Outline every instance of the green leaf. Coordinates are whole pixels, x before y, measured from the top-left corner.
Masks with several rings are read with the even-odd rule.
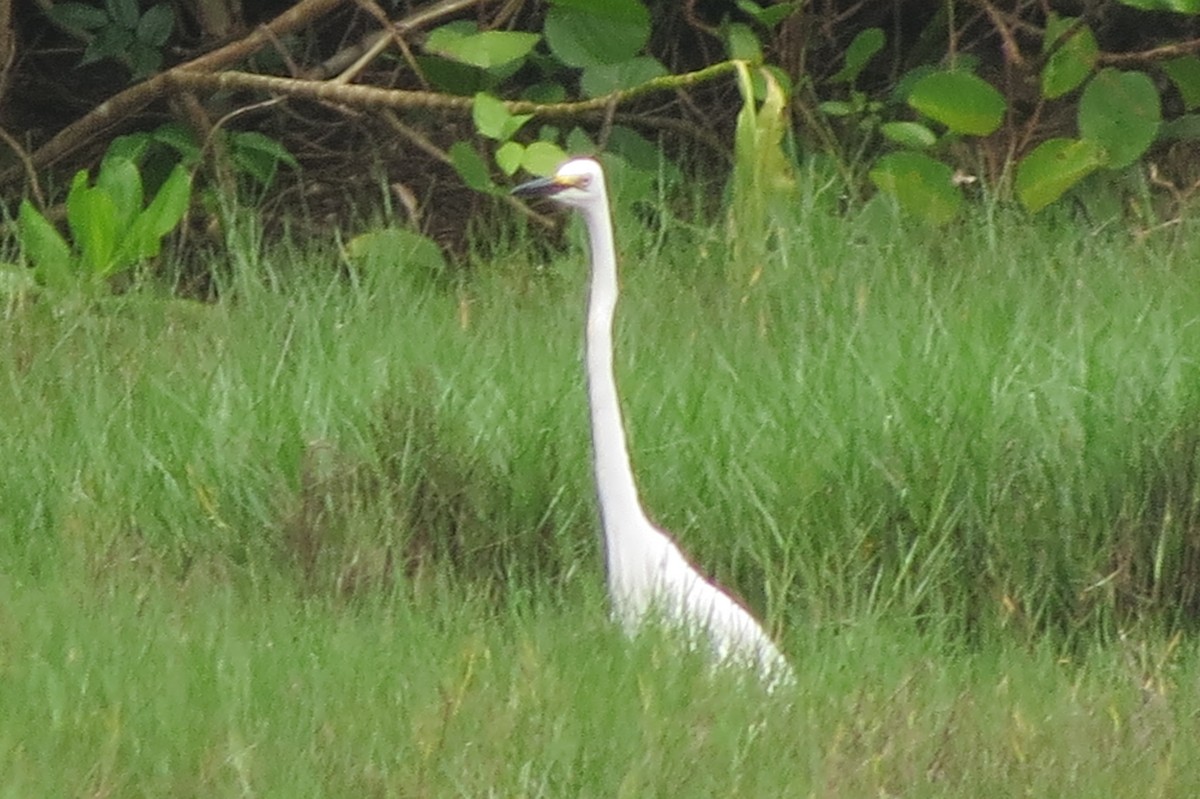
[[[883,30],[879,28],[868,28],[859,32],[851,42],[846,51],[843,68],[833,75],[830,80],[834,82],[854,82],[871,59],[885,46],[886,36]]]
[[[509,141],[501,145],[495,153],[495,159],[502,172],[509,176],[513,175],[520,167],[525,153],[525,147],[517,142]]]
[[[1194,15],[1200,13],[1200,0],[1119,0],[1123,5],[1147,11],[1163,11]]]
[[[67,28],[78,30],[94,30],[108,25],[110,21],[107,13],[101,9],[78,2],[66,2],[55,4],[46,9],[46,13],[55,23]]]
[[[502,101],[486,93],[475,94],[472,110],[473,120],[477,130],[480,134],[497,141],[508,141],[533,115],[511,115]]]
[[[200,156],[200,148],[195,135],[191,129],[176,122],[169,122],[152,131],[150,135],[152,139],[176,151],[185,163],[194,162]]]
[[[547,81],[529,85],[522,90],[520,96],[523,100],[544,104],[561,103],[567,99],[567,93],[565,87],[560,83]]]
[[[1184,103],[1185,110],[1191,111],[1200,105],[1200,58],[1193,55],[1186,55],[1165,61],[1160,65],[1176,87]]]
[[[230,134],[230,142],[233,147],[240,150],[260,153],[275,162],[284,164],[294,169],[298,169],[300,165],[297,161],[282,143],[278,140],[256,131],[240,131]]]
[[[914,86],[927,76],[938,72],[936,68],[930,65],[919,65],[904,73],[890,93],[891,98],[898,103],[907,103],[909,97]]]
[[[953,183],[953,168],[922,153],[903,151],[888,154],[879,159],[870,173],[870,179],[882,191],[894,197],[905,210],[935,224],[943,224],[955,218],[963,203],[961,192]]]
[[[910,149],[922,149],[930,147],[937,142],[936,134],[927,127],[918,123],[910,122],[891,122],[880,125],[880,133],[890,140]]]
[[[546,141],[536,141],[524,149],[521,165],[528,172],[535,175],[548,175],[553,173],[559,164],[567,160],[567,154],[556,144]]]
[[[140,162],[150,141],[150,134],[140,132],[119,136],[113,139],[106,150],[102,161],[101,170],[104,170],[104,162],[111,160],[126,160],[136,164]]]
[[[191,177],[187,169],[180,165],[176,165],[141,216],[147,218],[151,233],[160,238],[171,232],[182,220],[189,206],[191,190]]]
[[[151,202],[136,218],[121,242],[114,263],[114,269],[124,267],[158,255],[163,237],[175,229],[187,211],[190,202],[191,180],[189,173],[182,165],[176,165]]]
[[[34,269],[39,281],[46,285],[57,288],[66,288],[72,282],[71,271],[72,254],[70,246],[54,226],[40,214],[28,200],[22,200],[18,215],[18,235],[22,251]]]
[[[596,97],[620,90],[629,89],[666,74],[668,70],[656,59],[644,55],[617,64],[592,66],[585,69],[581,77],[581,87],[585,96]]]
[[[477,151],[464,141],[456,141],[450,148],[448,153],[451,159],[451,164],[467,186],[476,191],[495,194],[498,190],[491,178],[487,165]]]
[[[76,174],[67,198],[67,220],[74,242],[79,251],[83,267],[95,275],[106,275],[111,265],[117,242],[117,206],[105,189],[88,186],[88,174],[82,170]]]
[[[533,33],[502,31],[467,32],[461,24],[452,23],[433,30],[426,41],[425,50],[457,62],[485,69],[499,67],[524,58],[531,52],[541,37]],[[469,29],[475,27],[468,24]]]
[[[823,113],[829,116],[836,117],[840,117],[852,115],[856,112],[856,108],[849,102],[832,100],[823,102],[818,105],[818,109]]]
[[[128,30],[132,31],[137,25],[139,18],[138,0],[106,0],[105,4],[109,16],[115,23]]]
[[[550,9],[543,27],[546,40],[554,56],[568,66],[581,68],[604,64],[614,64],[629,60],[642,50],[650,36],[650,20],[648,11],[638,3],[630,3],[623,2],[571,3],[559,3]]]
[[[1099,50],[1096,39],[1090,27],[1084,24],[1066,42],[1058,43],[1059,39],[1076,23],[1076,17],[1059,17],[1052,13],[1047,22],[1043,42],[1043,53],[1052,52],[1041,74],[1041,91],[1044,98],[1055,99],[1077,88],[1090,73],[1096,62]]]
[[[1017,168],[1015,187],[1019,199],[1030,212],[1037,212],[1058,199],[1068,190],[1086,176],[1105,164],[1106,155],[1103,149],[1093,141],[1058,138],[1045,141],[1023,158]]]
[[[131,223],[136,213],[141,211],[143,200],[143,187],[139,171],[133,162],[125,158],[113,157],[106,157],[102,162],[96,181],[97,187],[103,189],[113,202],[116,213],[115,224],[117,233],[123,232]]]
[[[124,56],[133,43],[133,31],[110,24],[97,31],[95,37],[87,46],[80,61],[81,66],[107,58],[112,58]]]
[[[401,267],[413,274],[429,279],[441,275],[446,269],[445,257],[440,247],[429,238],[416,232],[402,228],[389,228],[359,234],[346,243],[346,254],[358,267],[371,271],[380,269]]]
[[[1200,114],[1186,114],[1174,119],[1163,123],[1159,130],[1159,138],[1165,141],[1192,140],[1200,140]]]
[[[776,25],[798,10],[800,3],[780,3],[763,7],[749,0],[737,0],[736,4],[739,10],[745,13],[761,25],[769,29]]]
[[[138,40],[153,47],[161,47],[169,38],[175,23],[174,12],[171,6],[164,2],[151,7],[139,19],[135,30],[135,34]]]
[[[759,38],[750,27],[741,23],[730,23],[723,26],[722,33],[725,40],[728,57],[732,60],[743,60],[755,64],[761,64],[763,60],[763,55]]]
[[[920,79],[912,88],[907,100],[908,104],[917,111],[943,124],[955,133],[983,136],[993,133],[1002,123],[1006,107],[1005,99],[997,90],[985,81],[971,73],[956,71],[944,71],[930,74]]]
[[[1145,73],[1135,71],[1127,72],[1109,68],[1099,72],[1088,84],[1081,98],[1078,111],[1079,128],[1082,138],[1093,140],[1108,152],[1108,167],[1121,168],[1130,164],[1143,155],[1155,138],[1161,121],[1161,110],[1159,96],[1153,82]]]
[[[158,49],[145,44],[139,41],[132,41],[126,56],[133,78],[143,78],[158,71],[162,63],[162,55]]]

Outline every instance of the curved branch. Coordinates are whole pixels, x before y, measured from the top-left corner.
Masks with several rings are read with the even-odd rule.
[[[226,71],[213,74],[174,68],[162,76],[172,88],[208,91],[233,90],[256,91],[298,98],[339,104],[355,108],[432,109],[469,113],[473,104],[473,98],[432,92],[392,89],[371,86],[268,76],[236,71]],[[737,62],[727,61],[693,72],[659,77],[635,87],[583,101],[546,104],[523,101],[505,102],[507,109],[513,114],[532,114],[541,118],[564,118],[604,110],[611,106],[654,93],[682,89],[712,80],[732,71]]]
[[[269,43],[309,23],[341,5],[346,0],[303,0],[264,26],[260,27],[244,38],[154,76],[115,95],[60,131],[31,155],[30,160],[35,168],[41,168],[69,154],[92,138],[97,132],[106,129],[143,109],[147,105],[165,95],[171,85],[171,74],[177,71],[199,71],[217,69],[245,59]],[[19,165],[0,174],[0,182],[8,182],[24,173]]]

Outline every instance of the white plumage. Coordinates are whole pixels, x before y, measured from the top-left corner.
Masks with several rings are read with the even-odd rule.
[[[608,587],[615,614],[630,634],[657,613],[663,620],[681,626],[692,641],[706,641],[718,662],[740,664],[754,668],[770,688],[795,678],[787,661],[753,616],[724,590],[698,572],[666,533],[651,523],[640,503],[626,442],[613,367],[613,321],[618,295],[617,271],[611,218],[603,170],[597,161],[581,157],[564,163],[552,177],[524,183],[512,191],[520,196],[545,196],[580,211],[586,224],[591,251],[591,273],[586,332],[586,364],[594,456],[594,469],[606,549]]]

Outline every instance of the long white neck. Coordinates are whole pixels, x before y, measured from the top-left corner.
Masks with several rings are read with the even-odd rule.
[[[595,478],[611,571],[618,538],[630,528],[628,521],[645,519],[640,503],[629,456],[613,367],[613,323],[618,294],[618,282],[612,226],[607,197],[602,195],[599,200],[581,209],[588,233],[591,253],[591,275],[585,347],[594,459]]]

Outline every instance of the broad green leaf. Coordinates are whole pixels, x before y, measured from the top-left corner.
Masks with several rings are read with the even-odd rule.
[[[402,228],[388,228],[358,235],[346,243],[346,254],[357,266],[372,271],[384,268],[402,268],[410,273],[429,278],[434,278],[442,274],[446,267],[445,257],[440,247],[429,238],[414,231]]]
[[[88,186],[87,172],[81,170],[76,176],[67,199],[67,220],[74,242],[80,254],[82,266],[93,275],[105,275],[109,271],[116,248],[118,236],[117,225],[118,210],[115,203],[104,189]]]
[[[260,153],[276,162],[284,164],[294,169],[298,169],[300,165],[297,161],[282,143],[278,140],[256,131],[237,131],[230,135],[230,144],[238,149]]]
[[[558,4],[552,7],[547,15],[544,27],[546,40],[553,54],[565,65],[582,68],[603,64],[614,64],[630,60],[642,50],[650,36],[650,17],[644,6],[637,4],[599,2],[594,4],[570,4]]]
[[[525,151],[525,147],[517,142],[507,141],[496,150],[495,159],[502,172],[509,176],[513,175],[521,166]]]
[[[879,159],[869,174],[871,181],[882,191],[894,197],[904,210],[935,224],[945,224],[957,215],[963,203],[961,192],[953,181],[953,171],[950,166],[921,153],[904,151],[888,154]]]
[[[1159,138],[1166,141],[1191,140],[1200,140],[1200,114],[1186,114],[1174,119],[1163,123],[1159,130]]]
[[[138,0],[105,0],[106,8],[111,19],[120,26],[132,31],[137,25],[139,18]]]
[[[922,149],[930,147],[937,142],[936,134],[927,127],[916,122],[891,122],[880,125],[880,132],[888,139],[910,149]]]
[[[113,139],[106,150],[102,160],[101,169],[103,171],[105,163],[110,160],[121,159],[129,161],[136,164],[140,162],[150,142],[150,134],[141,132],[119,136]]]
[[[723,26],[722,33],[725,40],[728,57],[732,60],[744,60],[756,65],[763,62],[763,54],[758,37],[750,27],[741,23],[730,23]]]
[[[618,155],[632,168],[647,172],[656,173],[665,170],[669,179],[673,179],[679,171],[671,161],[664,159],[662,151],[659,146],[632,128],[621,125],[613,125],[606,142],[606,152]]]
[[[40,214],[28,200],[22,200],[18,215],[18,236],[22,251],[42,283],[55,288],[65,288],[70,284],[72,255],[70,246],[54,226]]]
[[[480,92],[475,95],[472,110],[473,120],[479,133],[498,142],[510,139],[533,115],[511,115],[503,102],[489,94]]]
[[[536,45],[540,38],[538,34],[507,31],[474,31],[466,34],[463,25],[451,24],[433,30],[426,41],[425,51],[462,63],[484,69],[499,67],[524,58]]]
[[[181,124],[172,122],[163,125],[151,132],[152,139],[175,150],[186,164],[196,160],[200,154],[200,148],[191,129]]]
[[[557,166],[567,160],[568,156],[559,146],[549,141],[535,141],[524,150],[521,166],[530,173],[536,175],[548,175],[553,173]]]
[[[160,238],[171,232],[182,220],[189,206],[191,190],[191,175],[182,165],[176,165],[151,202],[141,216],[148,218],[151,231],[156,237]]]
[[[927,76],[936,73],[937,69],[930,65],[920,65],[903,74],[890,93],[893,101],[906,104],[914,86]]]
[[[135,214],[141,211],[143,200],[143,189],[140,174],[133,162],[124,158],[105,158],[100,167],[95,186],[104,190],[113,202],[116,213],[115,223],[117,236],[131,224]]]
[[[1191,111],[1200,105],[1200,58],[1193,55],[1185,55],[1163,62],[1161,66],[1176,87],[1183,101],[1186,110]]]
[[[494,90],[496,82],[492,74],[479,68],[441,57],[421,54],[415,57],[418,67],[434,89],[450,94],[467,97],[473,96],[476,92]]]
[[[772,28],[796,11],[802,3],[780,3],[763,7],[749,0],[737,0],[736,4],[738,8],[760,24],[767,28]]]
[[[190,175],[182,165],[177,165],[172,171],[148,206],[137,216],[121,243],[113,265],[113,270],[123,268],[156,256],[160,252],[162,238],[177,227],[186,212],[190,201]]]
[[[97,31],[95,37],[86,47],[80,61],[81,66],[96,62],[105,58],[113,58],[124,56],[132,45],[134,40],[132,31],[116,25],[109,24]]]
[[[629,89],[666,74],[668,70],[657,60],[647,56],[640,56],[618,64],[596,65],[585,69],[581,77],[581,87],[585,96],[596,97],[620,90]]]
[[[105,11],[97,7],[77,2],[54,3],[45,11],[54,22],[68,28],[80,30],[93,30],[109,24],[109,16]]]
[[[1052,13],[1047,22],[1043,42],[1043,53],[1052,52],[1041,74],[1041,91],[1044,98],[1055,99],[1077,88],[1090,73],[1095,64],[1099,51],[1098,43],[1090,27],[1084,24],[1064,42],[1057,41],[1077,22],[1075,17],[1059,17]]]
[[[1105,165],[1106,155],[1102,147],[1092,141],[1058,138],[1045,141],[1023,158],[1017,168],[1015,187],[1018,198],[1030,212],[1037,212],[1058,199],[1069,189],[1093,171]]]
[[[162,63],[162,56],[159,49],[145,44],[139,41],[132,41],[126,56],[131,72],[135,78],[143,78],[158,71]]]
[[[836,82],[854,82],[868,63],[883,47],[886,41],[886,36],[883,30],[879,28],[868,28],[859,32],[851,42],[845,53],[843,68],[833,75],[830,80]]]
[[[521,99],[543,104],[561,103],[567,99],[567,93],[565,87],[560,83],[547,81],[529,85],[523,89],[520,94]]]
[[[476,150],[464,141],[456,141],[449,149],[448,153],[451,159],[451,164],[467,186],[479,192],[496,193],[497,188],[492,180],[486,163]]]
[[[642,0],[549,0],[549,5],[566,9],[571,9],[611,19],[627,22],[649,22],[649,15]]]
[[[913,86],[907,101],[912,108],[949,128],[952,132],[980,136],[986,136],[994,132],[1002,122],[1006,107],[1005,99],[997,90],[985,81],[971,73],[958,71],[944,71],[930,74],[922,78]]]
[[[1145,73],[1135,71],[1127,72],[1109,68],[1099,72],[1088,84],[1081,98],[1078,113],[1078,120],[1081,137],[1096,142],[1107,152],[1109,168],[1121,168],[1132,163],[1144,154],[1156,136],[1161,120],[1161,110],[1159,96],[1153,82]]]
[[[174,26],[175,19],[172,7],[167,2],[161,2],[147,10],[138,21],[135,32],[136,38],[143,43],[155,47],[161,47],[169,38]]]

